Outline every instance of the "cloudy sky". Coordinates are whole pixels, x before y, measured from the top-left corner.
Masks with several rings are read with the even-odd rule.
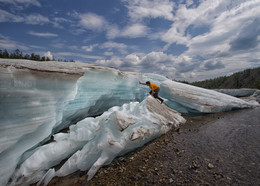
[[[145,72],[161,74],[173,79],[192,81],[206,79],[224,75],[228,75],[241,70],[260,66],[260,0],[254,0],[72,0],[0,0],[0,49],[6,49],[10,52],[18,48],[25,53],[35,53],[59,59],[73,60],[95,64],[115,67],[123,71]]]

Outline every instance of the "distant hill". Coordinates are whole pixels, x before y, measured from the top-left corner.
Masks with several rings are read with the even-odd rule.
[[[189,84],[200,87],[210,89],[219,89],[246,88],[260,89],[260,67],[253,69],[249,69],[239,72],[232,74],[234,75],[228,76],[218,77],[218,78],[190,83]]]

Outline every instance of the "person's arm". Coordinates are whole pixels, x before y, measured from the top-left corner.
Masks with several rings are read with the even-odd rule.
[[[139,81],[139,84],[146,85],[146,83],[143,83]]]
[[[154,96],[154,91],[152,89],[152,96]]]

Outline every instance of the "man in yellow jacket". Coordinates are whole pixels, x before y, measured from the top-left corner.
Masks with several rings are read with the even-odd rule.
[[[160,90],[159,86],[155,84],[150,82],[150,81],[145,82],[147,83],[143,83],[139,81],[139,84],[145,85],[149,86],[151,90],[150,93],[153,97],[160,100],[161,102],[162,104],[164,100],[158,96]]]

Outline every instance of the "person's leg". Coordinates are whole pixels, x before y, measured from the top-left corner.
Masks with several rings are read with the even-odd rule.
[[[160,89],[157,90],[157,88],[154,93],[154,98],[159,99],[161,102],[162,104],[164,100],[158,96],[159,91]]]
[[[158,95],[157,93],[155,97],[154,95],[155,98],[160,100],[162,104],[164,100],[158,96]]]

